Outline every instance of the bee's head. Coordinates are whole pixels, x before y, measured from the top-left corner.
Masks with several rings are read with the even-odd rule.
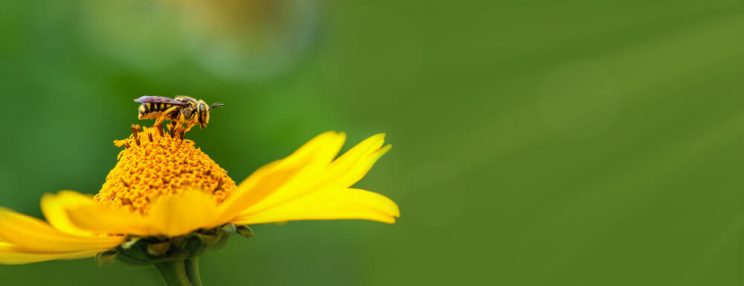
[[[209,105],[205,102],[203,100],[199,100],[196,106],[196,112],[198,123],[201,127],[201,128],[205,128],[209,122]]]
[[[211,109],[219,108],[224,106],[224,104],[217,102],[218,103],[213,103],[211,106],[202,100],[199,100],[196,107],[198,123],[200,124],[201,128],[205,128],[208,123],[209,123],[210,113]]]

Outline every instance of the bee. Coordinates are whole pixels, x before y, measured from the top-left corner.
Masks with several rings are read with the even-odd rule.
[[[143,120],[156,119],[155,127],[161,127],[163,122],[168,119],[171,123],[171,132],[177,126],[187,125],[183,132],[184,134],[197,125],[204,129],[209,122],[210,116],[210,111],[224,106],[224,104],[218,102],[208,105],[205,101],[186,96],[177,96],[173,98],[157,96],[143,96],[133,101],[141,104],[138,110],[138,119]]]

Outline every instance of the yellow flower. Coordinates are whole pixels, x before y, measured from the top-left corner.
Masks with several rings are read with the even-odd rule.
[[[398,206],[385,196],[364,190],[352,188],[391,147],[384,145],[384,135],[372,136],[337,157],[345,139],[344,133],[327,132],[315,137],[289,156],[260,168],[240,184],[236,184],[226,172],[190,141],[172,137],[153,128],[146,128],[124,140],[115,141],[116,145],[124,148],[119,155],[117,164],[107,177],[100,192],[95,197],[70,191],[43,195],[40,205],[47,222],[0,207],[0,264],[20,264],[59,259],[79,259],[113,251],[125,252],[141,240],[147,240],[145,256],[153,259],[173,253],[171,241],[183,241],[178,246],[190,256],[198,255],[202,249],[190,248],[188,238],[193,236],[208,244],[222,239],[222,229],[231,234],[246,225],[304,220],[360,219],[393,224],[399,215]]]

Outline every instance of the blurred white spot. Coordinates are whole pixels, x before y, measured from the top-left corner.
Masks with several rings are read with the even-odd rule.
[[[259,80],[279,74],[296,64],[314,38],[317,24],[316,2],[297,0],[233,0],[211,1],[145,0],[121,0],[99,1],[88,0],[83,2],[85,28],[92,45],[125,64],[146,70],[157,70],[175,67],[189,61],[195,62],[214,74],[225,78],[243,80]]]
[[[188,38],[195,57],[206,69],[224,77],[240,79],[265,77],[279,73],[294,65],[315,37],[317,22],[316,2],[300,0],[224,0],[222,1],[197,1],[183,6],[183,23],[184,33]]]
[[[178,13],[163,1],[131,0],[115,0],[103,1],[87,0],[82,2],[82,28],[87,35],[91,46],[124,64],[146,70],[159,69],[175,64],[186,56],[183,42],[183,37],[179,31]]]
[[[599,65],[585,61],[578,61],[563,65],[546,75],[539,88],[539,111],[543,119],[544,124],[553,131],[567,137],[591,138],[600,135],[612,125],[617,112],[619,99],[610,77]]]

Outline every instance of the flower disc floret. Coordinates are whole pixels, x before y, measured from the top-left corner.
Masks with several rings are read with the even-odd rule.
[[[136,132],[127,139],[114,141],[117,147],[124,148],[119,155],[117,164],[109,173],[104,184],[95,198],[101,204],[125,209],[130,211],[144,214],[148,212],[150,204],[165,195],[177,195],[186,190],[199,190],[213,196],[219,204],[232,192],[236,189],[236,183],[228,176],[227,172],[216,163],[206,154],[196,147],[194,142],[158,132],[156,128],[146,128],[140,132]]]

